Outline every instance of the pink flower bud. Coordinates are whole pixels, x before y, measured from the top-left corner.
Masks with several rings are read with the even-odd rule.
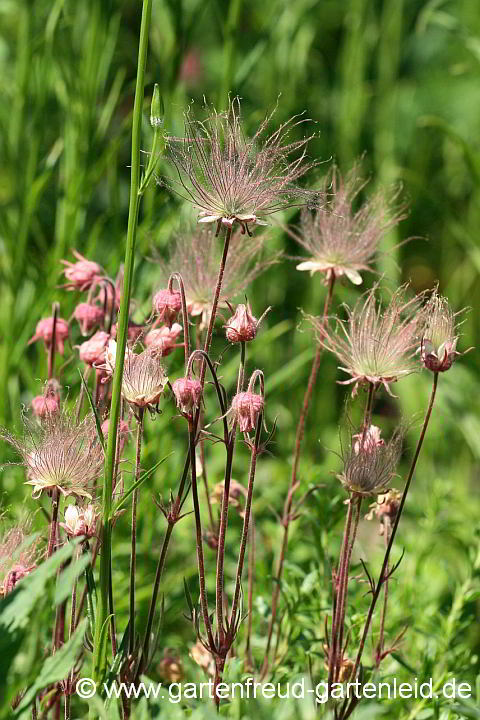
[[[241,432],[249,432],[255,429],[259,414],[263,411],[264,405],[264,399],[262,395],[248,391],[241,392],[234,396],[231,408],[239,426]]]
[[[181,412],[190,415],[194,409],[198,407],[202,394],[202,386],[199,381],[186,378],[180,378],[173,383],[172,388],[176,400],[177,406]]]
[[[45,344],[46,349],[49,350],[52,340],[53,334],[54,320],[53,316],[39,321],[36,327],[36,332],[28,342],[30,344],[38,340],[43,340]],[[64,351],[64,341],[69,337],[69,329],[68,322],[61,318],[57,317],[55,327],[55,341],[56,351],[63,355]]]
[[[103,269],[96,263],[88,260],[75,250],[73,250],[73,254],[77,258],[77,262],[73,263],[65,260],[61,261],[65,268],[64,272],[65,277],[68,281],[63,287],[69,290],[75,290],[84,291],[89,289],[99,281],[103,276]]]
[[[54,394],[40,395],[33,398],[31,403],[33,412],[35,416],[41,419],[51,416],[58,412],[60,405],[60,399],[58,395]]]
[[[180,345],[175,342],[182,331],[182,326],[176,322],[171,327],[165,326],[151,330],[145,337],[145,346],[157,351],[162,356],[168,356],[175,348]]]
[[[257,319],[253,316],[249,305],[239,304],[234,314],[229,320],[226,326],[226,336],[230,343],[241,342],[247,342],[253,340],[256,336],[258,324]]]
[[[105,362],[105,349],[110,338],[109,334],[103,331],[97,331],[91,338],[80,345],[79,355],[81,361],[90,366],[98,365]]]
[[[432,342],[424,339],[421,346],[421,360],[425,368],[435,372],[445,372],[451,368],[456,357],[459,354],[456,350],[457,338],[452,341],[446,341],[439,346],[437,351]]]
[[[79,323],[81,331],[83,335],[89,334],[94,327],[103,323],[104,317],[104,309],[98,306],[88,303],[81,303],[76,306],[74,313],[74,317]]]
[[[153,296],[153,310],[160,320],[170,327],[176,318],[182,306],[181,296],[180,292],[167,289],[161,289]]]

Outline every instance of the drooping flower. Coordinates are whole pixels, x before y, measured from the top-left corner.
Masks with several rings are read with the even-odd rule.
[[[163,657],[159,664],[159,672],[162,678],[169,683],[179,682],[183,680],[184,674],[181,657],[170,648],[165,648]]]
[[[97,367],[101,365],[105,362],[105,351],[110,339],[110,335],[104,331],[97,331],[91,338],[80,345],[79,352],[80,360],[91,367]]]
[[[183,343],[177,343],[177,340],[182,331],[182,326],[177,323],[173,323],[170,329],[167,325],[160,328],[155,328],[149,331],[145,337],[144,342],[145,346],[156,352],[161,356],[168,356],[175,348],[183,346]]]
[[[105,313],[103,308],[97,305],[89,303],[79,303],[74,310],[74,317],[79,324],[82,335],[87,335],[97,326],[101,325],[104,321]]]
[[[88,260],[77,251],[73,250],[73,254],[78,261],[74,263],[66,260],[60,260],[65,267],[64,274],[68,282],[62,287],[68,290],[75,290],[84,291],[89,289],[96,284],[103,278],[104,274],[101,266],[94,262]]]
[[[234,417],[238,423],[240,431],[247,433],[255,429],[258,418],[264,407],[264,399],[262,395],[251,391],[245,391],[235,395],[232,401],[231,410]]]
[[[172,390],[175,397],[176,403],[181,412],[191,416],[193,410],[198,408],[203,393],[202,384],[197,380],[184,377],[176,380],[172,385]]]
[[[173,272],[179,272],[184,282],[188,311],[193,317],[201,316],[203,325],[208,325],[215,292],[216,280],[221,257],[221,252],[212,230],[207,226],[197,226],[193,229],[186,230],[177,236],[173,244],[173,249],[167,262],[160,260],[160,268],[165,284]],[[244,292],[248,286],[252,282],[269,267],[278,261],[280,253],[272,254],[262,257],[267,236],[245,237],[237,230],[232,236],[225,268],[219,306],[226,309],[226,301]]]
[[[359,433],[352,436],[349,446],[343,454],[343,472],[337,476],[347,491],[358,495],[373,496],[385,492],[396,473],[396,469],[401,453],[404,434],[402,428],[396,431],[389,441],[382,441],[378,428],[370,426],[365,433]],[[361,440],[364,434],[365,439]]]
[[[341,363],[340,369],[352,376],[350,380],[342,381],[341,385],[354,383],[354,395],[360,383],[382,384],[391,395],[389,384],[413,372],[419,368],[415,355],[417,350],[422,318],[419,297],[406,299],[406,286],[402,286],[394,293],[387,307],[382,308],[375,295],[375,288],[357,302],[353,309],[346,306],[347,320],[336,318],[336,328],[325,327],[322,321],[315,318],[310,319],[318,334],[318,340],[323,347],[335,354]]]
[[[460,354],[456,349],[458,338],[457,330],[456,315],[450,307],[447,299],[440,296],[435,290],[424,308],[425,322],[422,335],[420,352],[423,365],[428,369],[434,372],[444,372],[451,368],[456,356]]]
[[[232,317],[227,322],[225,326],[227,340],[232,343],[252,341],[256,336],[258,327],[270,308],[265,311],[259,319],[255,318],[252,313],[249,303],[238,305]]]
[[[330,200],[326,205],[312,210],[302,209],[300,231],[289,231],[296,241],[310,254],[310,258],[297,265],[297,270],[324,273],[327,284],[334,277],[346,276],[353,284],[358,285],[362,283],[361,271],[369,270],[381,238],[405,217],[405,207],[396,203],[398,193],[390,197],[384,191],[379,191],[363,203],[359,208],[355,210],[355,200],[365,184],[359,176],[359,168],[356,164],[344,180],[335,166],[327,177],[323,189],[330,194]]]
[[[375,518],[379,519],[379,534],[384,535],[387,529],[387,537],[395,521],[400,505],[402,495],[398,490],[391,488],[385,493],[378,496],[375,502],[370,505],[370,509],[364,519],[371,520]]]
[[[38,340],[43,340],[46,350],[49,351],[52,341],[54,328],[55,326],[55,350],[62,355],[64,354],[64,343],[69,335],[69,326],[67,321],[61,318],[57,317],[55,322],[54,316],[40,320],[37,324],[35,333],[30,339],[27,344],[29,345]]]
[[[32,572],[36,567],[38,551],[39,537],[27,542],[27,539],[31,532],[31,518],[25,518],[20,522],[9,529],[3,531],[0,543],[0,593],[4,597],[12,591],[20,581]]]
[[[158,359],[158,353],[148,348],[139,354],[131,353],[125,356],[124,368],[122,384],[122,393],[126,401],[139,408],[154,408],[157,404],[169,379]]]
[[[228,111],[219,114],[214,110],[204,122],[192,118],[190,111],[185,115],[185,139],[168,138],[169,156],[177,171],[178,179],[167,181],[172,189],[194,205],[199,211],[199,223],[217,223],[217,234],[222,224],[231,228],[236,222],[244,233],[249,233],[249,225],[266,224],[265,217],[292,205],[302,205],[312,201],[315,194],[297,186],[297,181],[316,164],[306,159],[306,147],[310,137],[288,143],[287,139],[293,128],[306,121],[297,117],[285,122],[271,135],[267,136],[267,129],[273,114],[268,115],[250,140],[245,136],[242,126],[239,97],[230,101]],[[299,154],[298,158],[292,159],[292,154]]]
[[[33,486],[32,497],[38,498],[44,490],[48,492],[56,490],[65,496],[87,497],[91,499],[91,488],[94,482],[102,474],[104,457],[102,447],[97,437],[94,418],[88,414],[80,423],[65,409],[53,415],[47,415],[41,424],[33,423],[24,417],[24,435],[21,440],[5,430],[1,432],[2,437],[13,446],[22,457],[28,479],[25,484]]]
[[[156,292],[152,300],[153,310],[160,321],[171,327],[173,322],[175,321],[182,306],[181,294],[177,291],[170,290],[168,289],[162,289]]]

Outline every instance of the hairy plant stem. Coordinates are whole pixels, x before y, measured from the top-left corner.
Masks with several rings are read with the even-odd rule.
[[[195,453],[196,441],[196,431],[193,422],[189,422],[189,436],[190,464],[192,487],[192,492],[196,529],[196,548],[199,578],[200,600],[205,629],[207,636],[209,646],[213,651],[216,647],[208,611],[208,605],[205,580],[205,570],[203,548],[203,541],[200,508],[198,497],[198,492],[196,470],[196,457]]]
[[[245,555],[249,534],[249,528],[257,459],[260,445],[260,441],[262,422],[262,414],[260,414],[257,424],[254,442],[251,447],[251,456],[248,480],[247,495],[244,512],[244,517],[241,542],[237,565],[234,594],[233,598],[228,631],[229,639],[233,642],[235,634],[235,630],[238,625],[237,618],[238,605],[240,596],[242,578]]]
[[[102,548],[99,578],[99,594],[97,607],[94,643],[92,677],[97,682],[103,681],[107,666],[107,633],[103,630],[108,617],[109,602],[108,598],[111,564],[112,512],[112,492],[116,453],[117,429],[120,414],[121,390],[128,325],[129,308],[134,265],[135,244],[140,200],[139,190],[140,184],[140,152],[142,113],[149,29],[151,20],[152,0],[143,0],[132,128],[131,165],[131,179],[127,235],[124,270],[124,283],[120,306],[117,329],[117,347],[116,364],[113,380],[112,397],[103,486],[101,540]],[[91,716],[95,717],[95,711],[91,710]]]
[[[135,646],[135,585],[136,563],[137,506],[138,498],[138,489],[135,489],[132,495],[132,514],[131,537],[130,576],[130,606],[129,629],[129,653],[132,654]],[[136,442],[135,469],[134,482],[139,482],[141,466],[141,449],[143,436],[144,418],[145,408],[138,408]]]
[[[228,644],[224,624],[224,609],[223,605],[224,585],[224,563],[226,534],[228,523],[229,496],[236,436],[237,423],[235,419],[233,425],[228,437],[226,467],[225,465],[224,485],[222,501],[218,542],[216,572],[216,609],[219,643],[220,649],[224,644]],[[246,343],[241,341],[241,354],[237,382],[237,394],[243,390],[246,358]]]
[[[181,509],[184,499],[184,491],[190,465],[190,451],[186,459],[182,476],[175,501],[167,517],[168,527],[163,542],[161,551],[157,565],[154,583],[149,609],[143,644],[142,661],[140,666],[145,672],[147,668],[150,643],[152,629],[159,589],[163,572],[165,565],[168,549],[171,537],[175,524],[179,521]]]
[[[52,515],[51,520],[49,540],[47,548],[47,558],[51,557],[54,551],[56,542],[58,525],[58,515],[60,498],[58,489],[54,489],[52,492]]]
[[[248,568],[248,607],[247,624],[245,648],[245,654],[246,660],[245,667],[245,671],[250,672],[254,672],[254,665],[251,647],[251,639],[253,623],[253,593],[255,578],[255,526],[253,513],[251,513],[251,517],[249,533]]]
[[[264,661],[261,672],[262,679],[266,676],[269,666],[269,657],[272,639],[277,613],[281,582],[288,543],[289,530],[294,494],[299,485],[297,475],[307,416],[324,348],[317,344],[316,350],[297,426],[294,455],[290,485],[285,502],[282,520],[283,532],[282,544],[277,567],[275,582],[273,586],[271,616],[267,636],[267,641]],[[326,324],[332,300],[335,281],[333,273],[329,280],[327,294],[324,304],[322,319],[322,328]]]
[[[76,607],[77,585],[77,580],[75,579],[73,584],[71,598],[70,618],[69,635],[69,639],[71,638],[75,630],[76,624]],[[65,720],[70,720],[71,695],[70,692],[73,686],[74,676],[74,670],[73,667],[69,674],[68,680],[67,691],[65,694],[65,704],[64,708],[65,712]],[[74,554],[74,562],[78,562],[81,552],[81,548],[77,548]]]
[[[375,667],[378,669],[383,658],[384,646],[385,624],[388,604],[389,574],[389,565],[387,562],[386,571],[386,577],[383,590],[384,596],[383,604],[381,613],[378,643],[375,650]],[[391,524],[390,519],[388,516],[384,518],[384,530],[385,552],[388,547],[388,544],[391,531]]]
[[[425,416],[421,432],[408,474],[406,482],[398,510],[389,540],[380,573],[371,601],[356,657],[351,677],[353,680],[355,678],[359,668],[365,645],[372,621],[375,608],[383,585],[387,577],[386,573],[391,552],[408,493],[427,430],[434,405],[438,381],[438,373],[434,373],[432,388],[429,402]],[[354,709],[351,704],[344,707],[340,716],[341,720],[346,720]]]

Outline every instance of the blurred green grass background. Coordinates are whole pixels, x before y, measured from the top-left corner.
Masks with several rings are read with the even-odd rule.
[[[384,243],[377,268],[391,286],[410,279],[416,291],[438,284],[456,310],[469,305],[459,350],[479,345],[480,255],[480,16],[477,0],[299,0],[155,1],[147,75],[143,148],[150,148],[149,104],[154,82],[159,83],[165,106],[165,127],[172,135],[183,135],[183,112],[191,101],[200,115],[204,100],[225,108],[229,92],[240,95],[246,129],[251,131],[276,104],[275,124],[303,111],[314,122],[309,154],[324,161],[310,181],[318,184],[334,158],[345,171],[362,152],[370,189],[401,181],[411,209],[408,218]],[[60,300],[62,318],[71,316],[77,297],[55,288],[61,281],[59,260],[75,249],[103,265],[113,278],[123,259],[128,204],[130,131],[141,3],[109,0],[0,0],[0,425],[20,428],[20,409],[41,391],[46,365],[43,348],[26,345],[39,319],[49,314],[52,300]],[[419,674],[445,661],[447,671],[478,672],[477,578],[480,436],[478,355],[476,350],[459,359],[451,372],[440,378],[438,405],[421,459],[399,543],[407,548],[389,617],[392,636],[407,623],[411,627],[400,653]],[[256,652],[261,658],[273,569],[282,531],[271,510],[280,511],[288,483],[295,428],[313,353],[311,332],[298,332],[299,309],[320,314],[325,290],[318,279],[295,271],[295,263],[286,259],[249,288],[248,296],[258,316],[268,304],[274,307],[250,353],[250,368],[260,367],[266,374],[269,422],[279,418],[275,443],[260,464],[254,510],[260,538],[257,577]],[[290,633],[287,669],[306,670],[305,652],[312,652],[316,669],[321,672],[322,611],[329,601],[329,562],[338,548],[343,497],[330,470],[338,469],[338,459],[325,448],[338,449],[338,423],[343,411],[344,390],[338,386],[335,360],[324,358],[310,415],[301,470],[302,490],[318,482],[326,485],[308,505],[292,534],[285,583],[285,631]],[[145,466],[174,449],[175,456],[157,471],[151,488],[143,490],[140,525],[139,600],[146,610],[164,523],[149,496],[176,487],[183,451],[184,429],[165,403],[165,413],[147,428]],[[152,255],[166,252],[174,230],[193,213],[161,187],[148,189],[140,218],[134,292],[137,320],[148,313],[151,294],[158,282]],[[188,519],[178,531],[164,583],[167,606],[164,643],[178,647],[195,639],[183,617],[183,588],[178,569],[195,584],[193,529]],[[430,378],[422,373],[397,384],[403,416],[414,423],[409,434],[410,453],[428,396]],[[126,613],[129,520],[118,527],[114,575],[121,619]],[[14,515],[25,494],[20,471],[8,466],[0,476],[5,505]],[[277,225],[271,231],[271,247],[296,256],[299,251]],[[73,361],[62,376],[74,399],[80,381]],[[384,398],[378,405],[379,422],[391,425],[392,402]],[[209,469],[211,483],[220,481],[221,456],[214,450]],[[232,389],[235,367],[230,353],[222,376]],[[235,477],[242,481],[248,458],[241,450]],[[341,286],[337,302],[355,299],[355,290]],[[227,570],[234,576],[234,542],[227,558]],[[365,534],[365,549],[382,545]],[[359,609],[366,607],[362,588],[357,592]],[[178,356],[170,364],[173,374],[181,368]],[[307,577],[315,593],[301,590]],[[14,459],[3,446],[0,459]],[[295,222],[291,212],[279,220]]]

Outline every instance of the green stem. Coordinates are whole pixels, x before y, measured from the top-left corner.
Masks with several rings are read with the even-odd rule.
[[[127,334],[130,297],[134,265],[134,256],[139,207],[140,167],[140,148],[142,113],[149,29],[151,20],[152,0],[144,0],[142,11],[132,129],[131,172],[130,200],[124,270],[124,284],[119,313],[117,331],[117,348],[116,365],[113,380],[112,397],[103,487],[102,506],[102,525],[101,529],[102,547],[99,581],[100,588],[95,629],[93,660],[93,677],[97,683],[102,681],[105,675],[107,666],[107,634],[101,631],[108,617],[108,596],[111,560],[111,545],[112,527],[110,518],[112,505],[112,490],[116,453],[117,427],[119,419],[121,402],[121,390]]]

